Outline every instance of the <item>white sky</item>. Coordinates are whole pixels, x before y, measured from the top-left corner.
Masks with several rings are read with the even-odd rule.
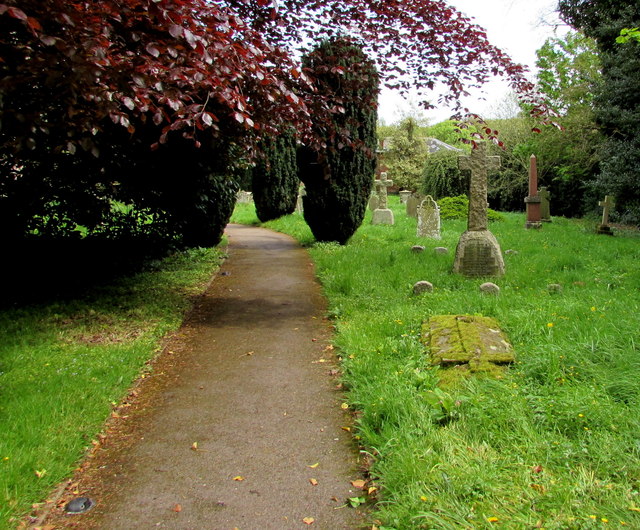
[[[510,55],[513,60],[529,67],[532,80],[535,72],[536,50],[540,48],[547,38],[553,36],[556,29],[561,36],[566,30],[566,26],[555,27],[560,23],[555,11],[559,0],[448,0],[449,4],[468,16],[477,24],[486,30],[489,41]],[[479,94],[464,100],[466,106],[473,112],[489,117],[507,96],[509,91],[506,85],[497,81],[486,84],[487,100],[481,102]],[[396,93],[384,89],[380,98],[379,116],[388,124],[395,122],[411,108],[415,108],[418,101],[408,102]],[[451,113],[448,109],[439,108],[424,114],[431,124],[447,119]],[[433,101],[437,100],[438,95],[434,94]]]

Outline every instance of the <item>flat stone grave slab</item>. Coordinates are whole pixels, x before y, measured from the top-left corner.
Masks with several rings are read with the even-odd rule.
[[[509,364],[515,361],[515,355],[513,349],[496,320],[490,317],[462,315],[441,315],[434,316],[423,322],[423,342],[428,348],[432,364],[445,367],[468,364],[470,372],[492,371],[495,365]]]

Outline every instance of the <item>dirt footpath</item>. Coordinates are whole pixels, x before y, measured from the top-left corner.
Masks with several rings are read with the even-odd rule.
[[[357,452],[343,427],[350,423],[342,408],[328,341],[331,332],[324,316],[324,302],[307,253],[290,237],[259,228],[229,225],[229,257],[180,332],[157,361],[151,374],[131,393],[131,401],[117,411],[105,438],[65,491],[44,523],[57,528],[143,529],[148,528],[196,529],[354,529],[363,527],[366,520],[351,507],[344,507],[348,497],[359,496],[351,481],[358,479]],[[65,515],[60,506],[76,495],[89,496],[98,504],[85,514]]]

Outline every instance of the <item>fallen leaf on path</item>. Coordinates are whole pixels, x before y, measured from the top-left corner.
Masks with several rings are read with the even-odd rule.
[[[314,469],[318,467],[319,465],[319,463],[316,463],[312,465],[308,465],[307,467]]]
[[[318,339],[314,338],[312,338],[311,341],[313,342],[317,342]]]
[[[343,430],[349,432],[351,432],[351,428],[349,427],[344,427],[344,426],[340,428]]]
[[[369,487],[367,491],[368,494],[370,495],[376,491],[377,491],[377,488],[375,487]]]
[[[343,410],[347,410],[349,407],[350,406],[346,403],[342,403],[341,406],[341,407]]]
[[[251,356],[256,352],[252,351],[249,351],[249,352],[239,355],[241,356]]]
[[[364,489],[366,484],[364,480],[360,479],[352,481],[351,482],[352,486],[359,489]]]
[[[331,369],[328,371],[328,375],[332,376],[336,376],[339,375],[339,370],[337,369]]]
[[[315,519],[311,517],[305,517],[304,519],[303,517],[303,522],[308,525],[310,525],[314,523]]]
[[[312,364],[326,363],[329,362],[329,361],[323,358],[321,358],[316,361],[312,361]]]
[[[182,506],[180,504],[176,504],[171,510],[177,513],[178,513],[182,511]]]
[[[198,449],[198,442],[194,442],[191,446],[191,450],[197,451]]]
[[[241,476],[237,476],[232,479],[235,481],[241,481],[245,480],[245,478]]]
[[[310,478],[309,481],[313,486],[317,486],[318,485],[318,481],[314,478]]]
[[[325,351],[332,351],[334,350],[334,346],[330,344],[331,345],[329,345],[325,347]]]

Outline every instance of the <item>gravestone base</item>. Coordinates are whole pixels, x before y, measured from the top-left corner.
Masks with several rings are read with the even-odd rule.
[[[471,277],[494,276],[502,276],[505,271],[504,262],[499,244],[493,234],[488,230],[480,230],[472,231],[468,230],[461,235],[457,246],[453,269],[455,273],[459,273]]]
[[[597,234],[600,234],[613,236],[613,232],[610,226],[606,225],[599,225],[596,231]]]
[[[372,225],[378,225],[382,224],[387,225],[394,225],[394,215],[392,209],[377,209],[373,211]]]
[[[542,222],[532,221],[527,221],[525,224],[525,228],[528,229],[541,229],[542,227]]]

